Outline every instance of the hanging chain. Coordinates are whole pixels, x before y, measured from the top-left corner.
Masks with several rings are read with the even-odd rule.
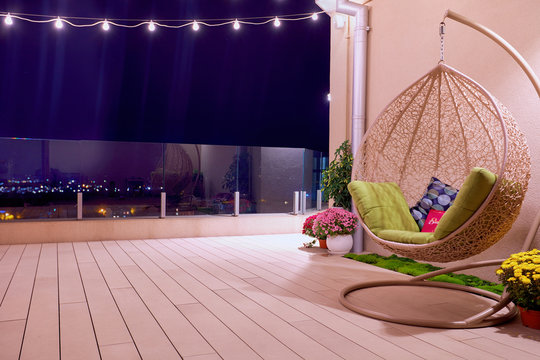
[[[440,59],[439,63],[445,62],[444,61],[444,43],[445,27],[445,23],[443,22],[441,22],[439,27],[440,43]]]

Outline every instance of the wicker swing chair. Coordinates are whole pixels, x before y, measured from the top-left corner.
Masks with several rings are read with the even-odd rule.
[[[353,165],[352,179],[373,182],[396,182],[410,206],[414,205],[422,195],[429,180],[433,176],[459,189],[473,167],[482,167],[498,175],[497,180],[483,204],[464,224],[442,239],[426,244],[409,244],[385,240],[375,235],[361,219],[361,224],[372,239],[386,249],[398,254],[420,260],[445,262],[463,259],[482,252],[503,237],[518,216],[530,178],[530,157],[525,139],[508,110],[477,83],[458,71],[444,64],[440,64],[404,91],[389,104],[366,134],[355,158],[360,160]]]
[[[430,177],[434,176],[459,189],[472,167],[482,167],[497,175],[497,179],[486,198],[469,219],[447,236],[427,244],[406,244],[381,239],[372,232],[360,218],[360,222],[372,240],[392,252],[420,260],[447,262],[467,258],[483,251],[499,240],[509,230],[519,213],[530,178],[530,157],[525,138],[507,109],[477,83],[458,71],[444,64],[443,49],[444,21],[440,27],[441,44],[441,62],[431,71],[404,91],[388,105],[364,137],[355,158],[352,179],[370,182],[397,182],[409,206],[413,205],[421,196]],[[472,328],[496,325],[510,320],[517,315],[517,309],[506,292],[499,296],[487,291],[455,284],[427,281],[434,276],[462,270],[502,264],[503,258],[455,266],[405,280],[375,281],[351,284],[340,291],[339,302],[351,310],[373,318],[403,324],[442,328]],[[418,286],[456,290],[476,294],[496,301],[493,305],[465,318],[450,320],[411,317],[406,314],[393,315],[356,304],[346,296],[355,291],[372,287]],[[444,16],[470,27],[489,37],[509,53],[528,76],[540,97],[540,81],[526,62],[512,46],[492,31],[460,15],[448,10]],[[524,242],[523,251],[528,250],[540,226],[540,211]]]

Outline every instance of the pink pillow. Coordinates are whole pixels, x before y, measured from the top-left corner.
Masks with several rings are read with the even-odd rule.
[[[431,209],[428,214],[421,232],[434,232],[442,216],[444,215],[445,211],[443,211]]]

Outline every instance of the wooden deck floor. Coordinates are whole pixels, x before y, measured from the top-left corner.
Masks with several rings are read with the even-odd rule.
[[[338,303],[337,294],[342,287],[361,280],[392,278],[404,276],[364,264],[314,251],[298,250],[303,239],[298,235],[259,236],[40,244],[0,246],[0,359],[189,359],[193,360],[228,359],[460,359],[540,359],[540,332],[523,327],[518,319],[504,326],[467,330],[447,330],[413,327],[382,322],[350,312]],[[487,301],[472,295],[449,296],[443,292],[424,296],[414,289],[367,292],[354,297],[376,306],[395,306],[396,311],[421,315],[461,314],[460,302],[478,307]]]

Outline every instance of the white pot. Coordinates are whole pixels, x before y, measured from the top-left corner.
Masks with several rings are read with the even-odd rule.
[[[342,235],[328,236],[327,241],[328,253],[335,255],[343,255],[349,253],[353,245],[353,238],[351,234],[347,235]]]

